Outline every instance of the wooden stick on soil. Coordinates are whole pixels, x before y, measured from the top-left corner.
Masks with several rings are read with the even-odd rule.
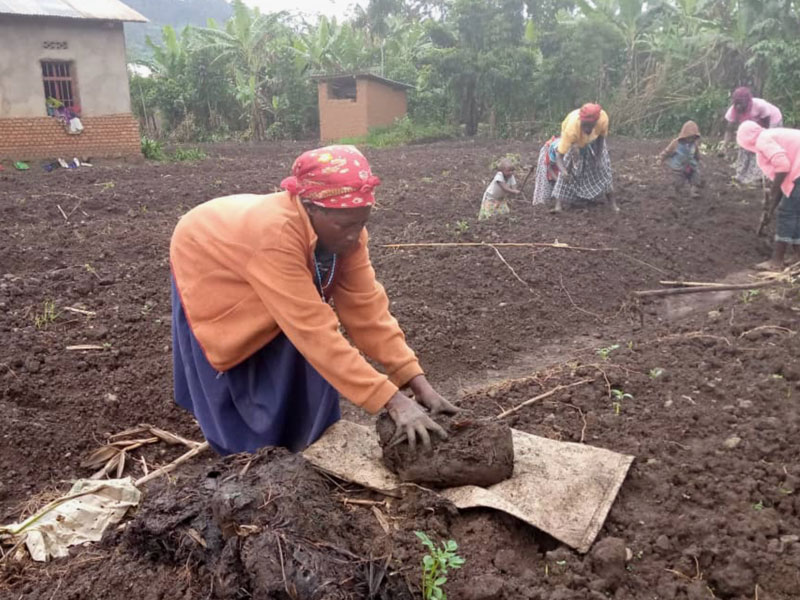
[[[507,261],[500,252],[498,248],[491,244],[486,244],[493,249],[500,259],[508,268],[516,279],[521,283],[533,294],[533,290],[528,285],[517,273],[514,269]]]
[[[738,337],[742,338],[751,333],[758,331],[768,330],[782,332],[791,335],[795,335],[797,332],[788,328],[783,327],[774,325],[763,325],[748,330],[740,334]]]
[[[64,350],[71,351],[77,351],[98,350],[105,350],[104,346],[99,345],[87,344],[82,344],[78,345],[68,346]]]
[[[592,382],[595,380],[590,378],[566,385],[559,385],[552,389],[539,395],[529,399],[516,406],[501,413],[494,418],[498,419],[503,418],[527,406],[552,395],[561,390]]]
[[[380,246],[386,248],[427,248],[450,247],[475,247],[486,246],[509,247],[543,247],[570,250],[594,252],[611,252],[616,251],[616,248],[595,248],[576,246],[572,246],[562,243],[532,243],[534,242],[522,243],[500,242],[491,244],[484,242],[440,242],[432,243],[408,243],[386,244]]]
[[[199,442],[193,441],[155,427],[150,427],[149,429],[150,433],[165,442],[174,445],[181,444],[186,446],[189,448],[193,448],[200,444]]]
[[[108,439],[111,440],[125,436],[148,432],[150,431],[151,426],[147,424],[141,424],[136,426],[120,432],[108,436]]]
[[[96,316],[96,312],[77,308],[73,307],[64,307],[63,310],[87,316]]]
[[[582,420],[582,426],[580,438],[578,443],[584,444],[585,439],[585,435],[587,426],[588,426],[585,414],[584,413],[581,408],[573,404],[562,402],[554,401],[549,404],[555,404],[570,407],[578,411]]]
[[[563,275],[560,275],[560,286],[562,290],[563,290],[572,306],[577,310],[593,317],[600,321],[604,321],[603,317],[596,313],[589,311],[578,306],[574,301],[571,295],[564,285],[563,279]]]
[[[149,475],[149,468],[148,468],[144,454],[140,455],[140,460],[142,465],[142,469],[145,476]]]
[[[621,253],[626,257],[634,261],[650,268],[664,275],[668,275],[668,272],[662,269],[644,261],[634,257],[627,253]]]
[[[210,444],[206,441],[201,443],[172,462],[160,468],[153,471],[137,480],[136,479],[135,485],[139,487],[153,479],[170,472],[188,460],[208,449]]]
[[[361,499],[345,497],[340,497],[340,501],[345,505],[350,504],[354,505],[375,506],[386,506],[386,500],[378,501],[366,499]]]
[[[661,280],[659,284],[668,286],[679,287],[723,287],[730,284],[723,283],[713,282],[704,282],[682,281],[677,281]]]
[[[775,281],[739,284],[732,284],[697,287],[686,287],[638,291],[633,292],[634,296],[640,298],[666,296],[695,293],[712,292],[755,289],[774,286],[781,282]]]

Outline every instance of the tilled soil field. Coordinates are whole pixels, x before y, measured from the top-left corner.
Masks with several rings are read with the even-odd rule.
[[[800,376],[797,290],[783,288],[735,293],[676,320],[661,304],[632,302],[631,291],[658,287],[661,280],[717,281],[766,257],[765,243],[754,236],[761,194],[730,185],[730,168],[713,156],[704,161],[707,186],[699,200],[674,192],[654,158],[663,144],[613,138],[610,143],[620,215],[603,205],[573,206],[560,216],[518,200],[510,216],[479,223],[476,217],[492,159],[511,151],[534,163],[538,149],[521,143],[451,142],[367,152],[383,182],[370,230],[373,262],[397,316],[433,382],[476,415],[489,417],[555,386],[591,379],[514,413],[506,419],[512,427],[556,439],[586,443],[637,456],[593,550],[583,557],[511,516],[485,510],[457,511],[421,489],[388,499],[322,475],[298,457],[276,449],[222,459],[208,455],[149,485],[144,503],[123,528],[110,532],[102,543],[74,549],[70,557],[42,565],[2,560],[0,597],[17,599],[106,598],[412,598],[419,596],[421,546],[413,530],[456,541],[467,564],[445,584],[450,599],[685,599],[786,600],[800,598],[800,464],[798,452]],[[208,147],[209,159],[193,164],[109,164],[73,171],[0,173],[0,333],[0,407],[4,421],[0,449],[0,520],[12,522],[69,487],[70,480],[92,474],[80,462],[111,434],[144,422],[201,441],[200,430],[171,400],[168,242],[177,218],[193,205],[223,194],[273,191],[304,144]],[[143,454],[149,468],[167,463],[182,450],[153,444]],[[488,245],[386,248],[385,244],[477,242]],[[512,242],[547,244],[555,241],[591,250],[497,245]],[[130,461],[127,472],[139,477],[144,467]],[[368,420],[346,406],[347,418]],[[95,350],[67,349],[89,343]]]

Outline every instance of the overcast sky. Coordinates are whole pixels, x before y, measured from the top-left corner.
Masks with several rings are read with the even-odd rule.
[[[367,0],[245,0],[246,3],[252,6],[257,6],[264,12],[273,12],[282,10],[302,12],[307,15],[313,15],[324,14],[330,16],[345,16],[351,12],[351,7],[357,2],[361,4],[365,4]]]

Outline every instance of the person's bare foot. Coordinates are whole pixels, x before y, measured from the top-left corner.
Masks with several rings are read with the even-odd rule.
[[[755,267],[756,270],[765,271],[781,271],[784,269],[784,265],[777,263],[772,260],[768,260],[757,264]]]

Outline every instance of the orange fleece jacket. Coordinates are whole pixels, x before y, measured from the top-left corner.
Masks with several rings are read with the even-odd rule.
[[[389,311],[389,302],[383,286],[377,282],[367,249],[368,234],[364,230],[355,251],[338,258],[332,294],[336,311],[322,300],[313,278],[313,253],[318,240],[301,200],[283,192],[269,195],[238,195],[218,198],[199,205],[182,217],[171,238],[170,255],[172,272],[189,323],[210,364],[222,372],[244,361],[283,332],[315,369],[347,399],[373,413],[379,411],[400,387],[423,372],[399,325]],[[357,349],[385,367],[389,377],[376,371]],[[353,347],[339,331],[340,322],[358,349]]]

